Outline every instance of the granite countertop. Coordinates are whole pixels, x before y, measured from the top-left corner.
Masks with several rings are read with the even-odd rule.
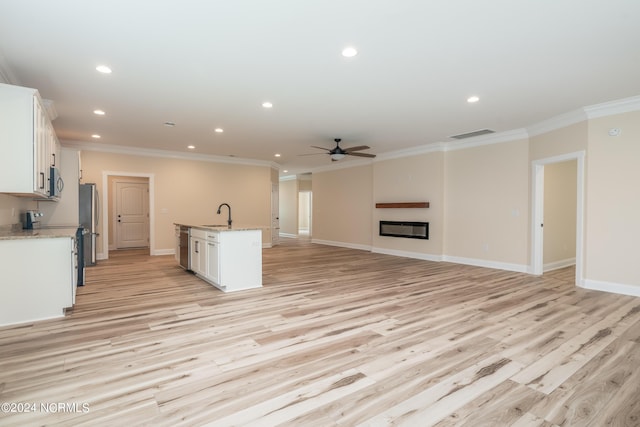
[[[230,228],[226,225],[221,224],[217,225],[195,225],[179,223],[174,223],[174,225],[183,226],[204,230],[211,231],[227,232],[232,231],[262,230],[267,227],[239,227],[233,226]]]
[[[28,230],[14,227],[10,228],[0,228],[0,240],[14,240],[23,239],[46,238],[75,238],[78,227],[68,226],[60,226],[58,227],[45,227]]]

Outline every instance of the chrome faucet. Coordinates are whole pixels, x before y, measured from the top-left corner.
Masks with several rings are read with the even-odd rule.
[[[221,210],[222,206],[227,206],[228,210],[228,219],[227,224],[228,222],[228,227],[231,228],[232,224],[231,213],[231,209],[230,205],[226,203],[221,203],[223,204],[220,204],[217,210],[217,214],[221,214]]]

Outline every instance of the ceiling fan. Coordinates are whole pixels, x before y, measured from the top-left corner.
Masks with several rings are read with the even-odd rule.
[[[342,148],[338,145],[341,141],[341,138],[335,138],[336,146],[332,149],[328,149],[324,147],[312,146],[314,148],[326,150],[330,156],[332,161],[337,161],[343,158],[347,155],[362,157],[373,158],[377,156],[373,154],[363,153],[359,153],[358,151],[366,150],[371,147],[365,145],[352,147],[348,148]]]

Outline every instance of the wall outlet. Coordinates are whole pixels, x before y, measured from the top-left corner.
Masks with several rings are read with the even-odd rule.
[[[488,252],[489,250],[489,244],[485,242],[485,243],[482,244],[482,249],[484,252]]]

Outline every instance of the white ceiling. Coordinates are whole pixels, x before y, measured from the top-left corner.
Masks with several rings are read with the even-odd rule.
[[[237,0],[76,0],[0,0],[0,76],[10,83],[37,88],[43,97],[53,101],[59,117],[53,122],[60,140],[94,143],[91,134],[101,134],[99,144],[148,148],[272,161],[294,174],[330,164],[328,155],[298,156],[319,151],[309,145],[332,147],[335,136],[343,138],[342,146],[369,145],[368,153],[381,154],[438,142],[452,141],[449,136],[485,128],[499,132],[523,128],[578,108],[640,94],[640,1],[636,0]],[[349,44],[360,51],[354,58],[343,58],[340,51]],[[114,72],[107,76],[94,71],[98,64],[110,65]],[[470,94],[480,96],[479,103],[467,104]],[[269,111],[260,106],[266,99],[275,105]],[[98,108],[107,111],[103,118],[91,113]],[[216,126],[225,129],[223,134],[213,133]],[[177,124],[172,128],[163,125],[167,120]],[[346,157],[342,162],[362,159]]]

